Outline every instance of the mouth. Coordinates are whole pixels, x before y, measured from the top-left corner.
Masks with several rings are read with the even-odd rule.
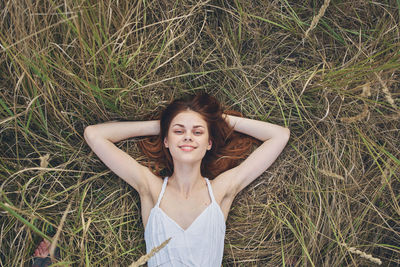
[[[196,147],[188,145],[182,145],[184,146],[179,146],[180,149],[184,151],[193,151]]]

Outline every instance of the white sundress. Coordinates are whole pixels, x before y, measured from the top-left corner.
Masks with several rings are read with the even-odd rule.
[[[217,267],[221,266],[223,254],[225,232],[226,228],[224,216],[220,207],[215,200],[209,180],[205,178],[211,200],[211,204],[200,214],[186,230],[181,227],[162,210],[159,206],[165,190],[168,180],[168,176],[164,180],[160,194],[157,203],[152,209],[150,213],[144,235],[146,244],[146,250],[148,254],[151,249],[158,246],[167,239],[171,237],[169,243],[152,257],[148,262],[148,267],[161,266],[165,267],[169,266],[177,267],[186,266]]]

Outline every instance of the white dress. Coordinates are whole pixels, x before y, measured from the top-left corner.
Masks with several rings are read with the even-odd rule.
[[[186,230],[183,229],[160,208],[159,206],[167,185],[168,177],[165,177],[157,203],[151,210],[145,231],[146,252],[149,253],[151,249],[158,246],[167,239],[171,237],[169,243],[152,257],[148,262],[148,267],[161,266],[165,267],[169,266],[173,267],[190,266],[213,267],[220,267],[222,262],[225,232],[226,227],[224,216],[220,207],[215,200],[209,180],[205,178],[211,200],[211,204],[200,214]]]

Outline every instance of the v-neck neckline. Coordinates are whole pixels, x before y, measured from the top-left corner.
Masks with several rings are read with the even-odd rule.
[[[212,201],[202,212],[198,215],[186,229],[184,229],[173,219],[164,211],[158,206],[157,208],[161,211],[162,214],[176,225],[182,232],[186,232],[190,230],[192,227],[199,219],[210,207],[213,203]]]
[[[185,232],[189,230],[194,224],[209,208],[213,203],[214,202],[212,194],[210,190],[210,187],[209,182],[207,178],[204,178],[206,182],[206,186],[208,194],[209,197],[211,201],[209,205],[193,220],[189,226],[185,229],[181,226],[173,219],[162,209],[161,210],[160,204],[165,193],[168,183],[168,181],[169,177],[166,177],[167,181],[166,179],[165,185],[164,192],[162,192],[162,195],[158,203],[157,207],[165,216],[166,217],[176,225],[181,231]]]

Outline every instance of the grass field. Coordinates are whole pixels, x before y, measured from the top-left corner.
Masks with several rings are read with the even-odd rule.
[[[84,142],[83,129],[88,125],[113,120],[142,120],[153,118],[170,100],[188,93],[206,91],[214,95],[228,108],[242,112],[244,116],[279,124],[291,128],[291,138],[285,150],[271,167],[236,198],[228,218],[223,266],[283,266],[293,262],[300,266],[400,266],[400,256],[400,8],[400,0],[295,1],[291,0],[174,1],[162,0],[125,1],[121,0],[5,0],[0,2],[0,240],[0,266],[27,266],[40,239],[55,235],[63,257],[58,266],[128,266],[145,253],[138,194],[103,165]],[[117,144],[140,161],[145,160],[137,145],[137,139],[123,141]]]

